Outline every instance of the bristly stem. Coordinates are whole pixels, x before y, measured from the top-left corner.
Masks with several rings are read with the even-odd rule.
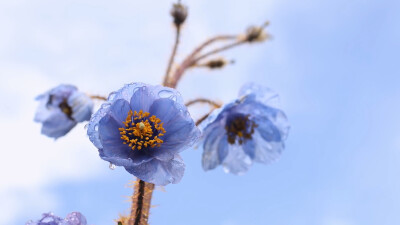
[[[134,187],[134,193],[132,197],[132,205],[128,225],[148,225],[148,218],[151,205],[152,191],[153,193],[154,188],[154,184],[145,182],[145,181],[138,179],[135,184]]]
[[[167,82],[166,83],[167,79],[164,80],[164,86],[166,86],[174,88],[176,87],[176,85],[182,76],[185,71],[185,70],[194,65],[193,63],[193,59],[206,47],[218,41],[223,41],[235,39],[238,37],[234,35],[219,35],[217,36],[209,39],[193,50],[193,52],[187,56],[178,68],[176,69],[171,77],[169,82]]]
[[[165,84],[168,84],[169,80],[169,77],[172,66],[174,62],[174,58],[175,58],[180,41],[180,26],[176,26],[176,31],[174,47],[173,48],[169,61],[165,76],[164,75],[164,79],[163,83]]]
[[[194,59],[194,63],[196,63],[203,59],[207,57],[223,51],[230,49],[245,43],[248,42],[245,40],[239,40],[235,42],[224,46],[213,50],[202,55]]]
[[[107,100],[107,98],[103,96],[97,95],[90,95],[88,96],[92,99],[105,100],[103,101]]]
[[[208,99],[202,98],[197,98],[199,99],[195,99],[190,101],[185,104],[187,106],[188,106],[198,103],[206,103],[213,106],[213,107],[217,108],[221,107],[221,104],[218,103],[214,101]]]

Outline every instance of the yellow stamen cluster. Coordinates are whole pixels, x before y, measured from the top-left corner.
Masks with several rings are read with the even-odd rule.
[[[144,112],[141,110],[138,112],[130,110],[127,115],[126,120],[122,123],[126,126],[119,129],[123,143],[128,145],[133,150],[137,149],[140,150],[145,147],[160,147],[163,142],[159,137],[163,136],[166,132],[160,119],[155,116],[156,115],[150,116],[149,112]],[[159,131],[157,135],[153,133],[153,128]]]

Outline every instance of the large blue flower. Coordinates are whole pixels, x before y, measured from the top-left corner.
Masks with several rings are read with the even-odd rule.
[[[79,212],[73,212],[69,214],[68,214],[65,219],[59,218],[61,217],[56,216],[52,213],[46,213],[42,214],[42,218],[36,222],[31,220],[26,223],[26,225],[87,225],[87,222],[85,217]]]
[[[122,166],[130,173],[142,180],[159,185],[179,182],[183,175],[185,166],[178,153],[190,146],[197,140],[200,134],[185,106],[180,95],[176,90],[166,87],[149,85],[141,83],[132,83],[125,86],[119,90],[110,94],[107,101],[92,117],[89,123],[88,130],[89,138],[98,149],[101,158],[117,166]]]
[[[201,125],[203,129],[203,135],[200,144],[203,148],[202,166],[204,170],[210,170],[215,168],[221,164],[226,172],[237,174],[242,174],[247,171],[253,162],[268,163],[278,158],[284,148],[284,141],[288,135],[289,126],[285,114],[280,110],[272,106],[277,97],[277,95],[269,89],[253,84],[247,84],[242,87],[238,99],[214,111]]]
[[[37,122],[42,123],[41,133],[49,137],[58,138],[68,133],[78,122],[82,122],[86,120],[89,120],[92,113],[93,105],[93,101],[85,94],[77,90],[76,86],[68,85],[60,85],[37,97],[36,100],[40,101],[34,120]]]

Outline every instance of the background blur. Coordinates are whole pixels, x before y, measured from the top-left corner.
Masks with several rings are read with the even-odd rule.
[[[393,0],[372,1],[368,0],[301,0],[186,0],[190,13],[184,29],[178,56],[178,62],[203,40],[216,34],[234,34],[242,32],[250,24],[260,25],[267,19],[272,23],[267,29],[274,39],[263,44],[240,47],[223,55],[228,59],[235,59],[237,63],[219,71],[197,70],[188,72],[178,87],[186,100],[203,96],[225,101],[235,98],[242,83],[252,81],[269,86],[280,94],[282,107],[289,117],[291,128],[285,151],[280,160],[268,166],[255,164],[245,176],[224,175],[221,167],[206,173],[201,170],[200,150],[189,150],[182,154],[188,168],[180,184],[166,186],[165,191],[155,191],[150,220],[150,224],[193,225],[388,225],[400,224],[400,87],[399,65],[400,49],[400,2]],[[0,5],[0,126],[1,147],[0,180],[0,225],[24,224],[29,219],[39,219],[42,213],[51,211],[62,217],[72,211],[81,211],[91,225],[109,225],[121,213],[128,212],[129,204],[127,197],[133,192],[125,185],[134,178],[122,168],[110,170],[107,162],[100,160],[97,151],[87,138],[83,123],[66,136],[55,141],[40,134],[40,125],[32,122],[37,104],[34,100],[36,96],[61,83],[72,83],[87,93],[105,95],[126,83],[138,81],[154,84],[161,83],[174,38],[174,32],[169,13],[172,1],[104,0],[74,0],[62,1],[40,0],[1,0]]]

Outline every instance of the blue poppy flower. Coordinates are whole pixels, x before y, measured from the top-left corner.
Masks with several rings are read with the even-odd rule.
[[[98,149],[101,158],[117,166],[122,166],[130,173],[142,180],[159,185],[165,185],[169,183],[178,183],[183,175],[185,166],[178,153],[190,146],[198,139],[200,133],[186,108],[180,95],[176,90],[161,86],[154,86],[141,83],[132,83],[125,86],[119,90],[110,94],[107,101],[92,117],[89,123],[88,130],[89,138]]]
[[[68,214],[65,219],[59,218],[61,217],[56,216],[52,213],[46,213],[42,214],[42,218],[39,220],[35,222],[31,220],[26,223],[26,225],[87,225],[87,222],[85,217],[79,212],[71,212],[73,213]]]
[[[268,163],[278,158],[284,148],[284,142],[290,129],[284,112],[272,106],[277,98],[277,95],[269,89],[253,84],[247,84],[242,87],[237,100],[227,104],[216,110],[200,125],[203,131],[203,135],[200,144],[203,149],[202,165],[204,170],[211,170],[222,164],[225,172],[236,174],[244,174],[249,168],[253,162]]]
[[[89,120],[92,113],[93,105],[93,101],[86,94],[79,92],[75,86],[69,85],[60,85],[37,97],[36,100],[40,101],[34,120],[37,122],[42,123],[41,133],[49,137],[56,138],[56,139],[68,133],[78,122],[82,122],[86,120]]]

